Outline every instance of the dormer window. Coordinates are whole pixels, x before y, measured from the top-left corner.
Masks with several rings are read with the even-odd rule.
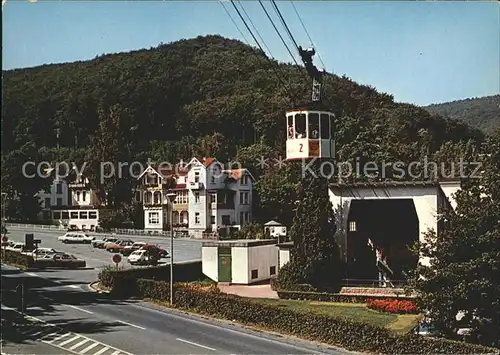
[[[80,201],[80,191],[76,191],[76,200],[79,201]]]
[[[195,171],[194,176],[194,182],[197,183],[198,183],[200,179],[200,175],[199,171]]]

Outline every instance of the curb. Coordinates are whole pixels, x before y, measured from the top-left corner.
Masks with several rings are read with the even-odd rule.
[[[91,282],[88,286],[91,291],[94,292],[101,294],[110,294],[110,291],[100,289],[99,286],[99,281],[93,281],[95,282]]]

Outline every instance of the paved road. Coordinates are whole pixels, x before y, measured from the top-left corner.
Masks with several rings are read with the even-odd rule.
[[[6,345],[11,347],[19,343],[15,336],[16,332],[24,334],[24,338],[54,347],[55,352],[66,351],[74,354],[97,355],[153,354],[307,354],[318,353],[341,354],[340,352],[308,342],[273,336],[263,332],[250,331],[242,327],[188,315],[135,300],[119,301],[113,300],[104,295],[89,291],[77,274],[67,277],[61,276],[68,271],[57,271],[27,274],[9,267],[2,266],[2,317],[8,323],[13,323],[3,335]],[[13,321],[18,313],[6,307],[15,308],[20,305],[20,293],[16,293],[15,289],[23,281],[25,285],[26,313],[31,317],[23,325],[21,321]]]
[[[41,232],[10,229],[8,236],[9,240],[14,241],[24,242],[25,233],[33,233],[36,239],[42,240],[40,247],[52,248],[72,254],[86,261],[88,267],[99,269],[107,265],[113,264],[111,259],[113,254],[101,249],[97,249],[88,244],[64,244],[56,239],[65,233],[53,232]],[[184,261],[201,260],[201,241],[189,239],[174,239],[174,261],[180,262]],[[136,241],[142,241],[153,244],[157,244],[166,250],[170,252],[170,243],[169,239],[159,237],[155,238],[148,237],[142,239],[139,237],[132,239]],[[122,258],[121,267],[130,267],[125,258]],[[162,259],[161,263],[168,263],[170,259]],[[123,239],[131,239],[126,236]],[[100,239],[100,237],[95,238]]]

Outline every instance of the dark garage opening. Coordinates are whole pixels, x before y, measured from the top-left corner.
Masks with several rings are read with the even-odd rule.
[[[382,199],[378,200],[353,200],[350,207],[347,230],[347,252],[348,256],[347,279],[377,280],[379,274],[376,264],[376,258],[375,253],[368,244],[369,238],[375,246],[381,248],[388,264],[394,273],[391,280],[405,280],[407,272],[416,267],[418,259],[408,249],[418,240],[419,232],[418,219],[414,204],[412,199]]]

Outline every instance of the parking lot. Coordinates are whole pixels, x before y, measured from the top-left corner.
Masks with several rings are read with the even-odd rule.
[[[85,260],[87,264],[87,268],[100,269],[108,265],[114,265],[112,258],[114,254],[102,249],[93,248],[90,244],[65,244],[56,239],[64,234],[64,232],[59,233],[55,232],[43,232],[20,230],[10,229],[8,235],[9,241],[13,241],[24,242],[25,234],[29,233],[33,233],[35,239],[39,239],[43,242],[38,247],[51,248],[74,255],[78,258]],[[174,246],[174,262],[201,260],[201,241],[189,239],[174,239],[173,248]],[[156,245],[170,252],[170,239],[162,237],[120,236],[114,236],[118,238],[129,239],[135,242],[143,242]],[[122,257],[122,260],[118,266],[126,268],[130,267],[126,257]],[[170,263],[170,258],[160,260],[160,264]],[[100,239],[106,235],[95,235],[96,239]]]

